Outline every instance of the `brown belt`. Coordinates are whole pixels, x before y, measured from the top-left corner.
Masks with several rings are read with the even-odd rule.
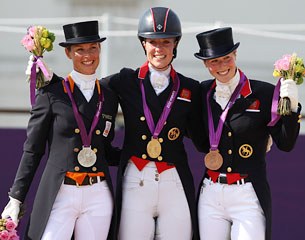
[[[103,181],[107,178],[99,176],[90,177],[87,175],[82,183],[83,184],[79,184],[74,180],[66,176],[65,176],[64,180],[64,184],[69,185],[81,186],[85,186],[94,184],[98,182],[98,178],[101,180],[99,181]]]

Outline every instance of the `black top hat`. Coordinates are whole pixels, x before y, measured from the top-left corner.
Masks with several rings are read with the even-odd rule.
[[[59,43],[60,46],[65,47],[70,46],[76,44],[86,43],[101,42],[105,40],[106,39],[105,37],[101,38],[100,38],[99,34],[98,21],[88,21],[84,22],[80,22],[71,24],[64,25],[63,28],[65,36],[66,42],[63,42]]]
[[[221,57],[226,55],[238,48],[238,47],[240,43],[239,42],[235,44],[234,45],[232,34],[232,28],[228,27],[224,27],[226,28],[220,28],[200,33],[196,36],[200,49],[199,53],[195,53],[194,56],[200,59],[206,60]]]

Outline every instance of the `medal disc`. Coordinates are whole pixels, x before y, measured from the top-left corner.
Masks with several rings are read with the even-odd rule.
[[[220,168],[221,167],[223,163],[223,159],[221,155],[218,150],[209,150],[211,151],[207,154],[206,155],[204,159],[205,165],[208,169],[212,170],[216,170]]]
[[[90,167],[94,165],[96,161],[97,157],[94,151],[89,147],[83,147],[83,148],[79,153],[77,157],[79,164],[84,167]]]
[[[147,147],[147,151],[148,155],[152,158],[158,158],[156,157],[160,156],[162,149],[160,142],[156,139],[153,138],[148,142]]]

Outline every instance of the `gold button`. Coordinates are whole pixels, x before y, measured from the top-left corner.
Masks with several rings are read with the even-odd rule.
[[[79,132],[80,134],[80,129],[77,128],[73,131],[78,134]]]
[[[163,159],[163,157],[162,156],[158,156],[157,160],[158,158],[158,161],[162,161]]]
[[[228,151],[229,156],[230,155],[232,154],[232,150],[230,148]]]
[[[299,119],[303,117],[302,116],[301,114],[299,115],[298,116]]]
[[[161,144],[163,142],[163,138],[159,138],[158,140]]]
[[[142,140],[146,140],[147,138],[147,136],[146,135],[142,135]]]
[[[230,167],[228,167],[227,170],[227,172],[232,172],[232,168]]]
[[[92,167],[92,171],[95,171],[93,172],[97,171],[97,168],[96,167]]]
[[[101,131],[99,130],[94,131],[96,132],[96,135],[100,135],[101,133]]]
[[[142,158],[145,159],[147,158],[147,155],[146,154],[142,154]]]
[[[73,151],[75,152],[79,152],[79,148],[74,148]]]
[[[300,119],[296,122],[301,123],[301,119]]]
[[[93,148],[93,150],[96,154],[98,150],[97,149],[97,148]]]
[[[228,136],[231,137],[232,136],[232,132],[228,132]]]
[[[145,121],[145,117],[143,116],[141,116],[140,119],[141,121]]]
[[[81,170],[80,169],[80,167],[76,166],[75,166],[74,170],[77,171]]]

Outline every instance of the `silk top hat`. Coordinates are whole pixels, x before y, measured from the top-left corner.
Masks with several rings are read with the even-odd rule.
[[[88,21],[84,22],[80,22],[71,24],[64,25],[63,28],[66,41],[67,42],[63,42],[59,43],[60,46],[65,47],[70,46],[76,44],[88,43],[101,42],[105,40],[106,39],[105,37],[101,38],[100,38],[99,34],[98,21]]]
[[[239,42],[235,44],[234,45],[232,33],[232,28],[228,27],[224,27],[226,28],[220,28],[200,33],[196,36],[200,48],[199,52],[194,54],[195,57],[205,60],[210,59],[221,57],[226,55],[237,49],[240,43]]]

